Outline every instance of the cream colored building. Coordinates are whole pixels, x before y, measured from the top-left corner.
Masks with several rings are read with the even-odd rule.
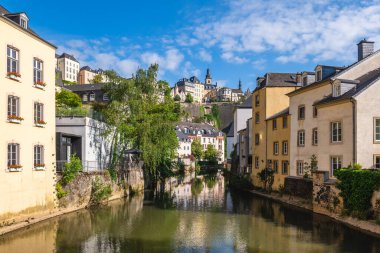
[[[2,169],[0,171],[0,221],[18,217],[21,215],[53,210],[55,206],[55,53],[56,47],[43,39],[30,30],[28,24],[29,20],[25,13],[10,13],[0,5],[0,29],[3,33],[0,37],[0,59],[2,59],[0,81],[2,85],[0,99],[0,115],[3,119],[0,124],[0,149]]]
[[[85,66],[81,68],[79,72],[78,84],[87,84],[94,83],[94,81],[93,81],[95,77],[96,76],[100,74],[102,76],[102,80],[101,83],[105,83],[109,81],[107,77],[102,70],[94,70],[89,67],[89,66]]]
[[[310,163],[310,156],[316,155],[318,163],[318,169],[331,172],[329,177],[333,177],[333,171],[338,168],[348,166],[355,163],[359,163],[365,168],[380,167],[380,101],[379,97],[380,87],[380,52],[362,51],[363,47],[367,48],[374,43],[363,41],[358,44],[359,50],[359,61],[345,69],[338,68],[333,72],[325,70],[330,66],[316,66],[316,81],[289,94],[290,100],[291,128],[291,136],[290,147],[291,151],[290,164],[290,175],[295,176],[302,176],[305,172],[305,162]]]
[[[58,70],[62,72],[62,78],[63,80],[77,83],[79,74],[80,64],[78,60],[72,55],[65,53],[62,54],[55,57],[57,57],[56,61],[57,67]]]
[[[252,157],[253,161],[251,177],[252,182],[255,186],[262,187],[262,183],[258,179],[257,174],[264,169],[273,167],[272,163],[274,158],[268,152],[273,150],[273,143],[277,141],[279,146],[288,138],[288,134],[287,130],[288,126],[284,129],[282,122],[278,121],[278,127],[283,130],[272,131],[267,121],[285,110],[289,107],[289,97],[285,94],[294,91],[300,87],[300,85],[297,81],[296,74],[290,73],[267,73],[265,76],[257,79],[257,86],[252,95],[252,128],[253,148]],[[278,155],[278,171],[284,174],[287,174],[289,161],[285,159],[287,155],[283,156]]]

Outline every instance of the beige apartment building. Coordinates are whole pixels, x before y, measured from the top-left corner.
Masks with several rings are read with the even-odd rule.
[[[0,97],[0,116],[2,120],[0,124],[0,149],[2,169],[0,171],[0,222],[21,215],[52,210],[55,206],[55,81],[55,53],[56,47],[40,37],[29,28],[29,17],[24,13],[11,13],[4,8],[0,6],[0,29],[3,33],[0,37],[0,57],[2,64],[0,68],[0,81],[2,85]]]
[[[96,70],[91,69],[89,66],[85,66],[81,68],[79,72],[78,84],[90,84],[94,83],[94,80],[95,76],[100,75],[101,75],[102,79],[101,78],[101,83],[105,83],[109,81],[107,77],[104,73],[104,71],[100,69]]]
[[[290,98],[291,129],[290,154],[290,175],[295,176],[303,176],[305,172],[305,162],[310,163],[310,156],[316,155],[318,163],[318,169],[329,172],[330,177],[333,177],[335,169],[348,166],[358,162],[365,168],[380,168],[380,102],[379,98],[380,86],[380,51],[373,52],[373,43],[363,40],[358,45],[358,61],[345,69],[319,65],[315,69],[315,82],[305,85],[301,88],[288,94]]]

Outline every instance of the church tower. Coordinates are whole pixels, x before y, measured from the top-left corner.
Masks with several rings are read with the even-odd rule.
[[[212,78],[210,73],[210,69],[208,68],[207,67],[207,71],[205,79],[205,84],[207,85],[211,85],[212,83]]]
[[[239,78],[239,82],[238,89],[241,90],[242,90],[242,83],[240,79]]]

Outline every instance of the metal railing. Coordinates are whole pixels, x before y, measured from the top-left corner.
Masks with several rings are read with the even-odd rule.
[[[106,170],[105,166],[101,166],[98,161],[89,161],[85,160],[83,161],[82,162],[82,172],[101,172]],[[65,164],[69,161],[65,160],[60,160],[56,161],[56,171],[57,173],[61,173],[64,171],[65,167]]]

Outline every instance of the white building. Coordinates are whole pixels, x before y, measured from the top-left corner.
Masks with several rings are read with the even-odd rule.
[[[187,157],[191,154],[191,144],[195,139],[199,139],[204,151],[206,150],[208,145],[212,145],[218,152],[219,156],[218,160],[221,164],[224,160],[225,153],[224,142],[224,134],[212,126],[207,124],[199,123],[180,122],[176,127],[176,131],[179,142],[179,146],[177,150],[178,157],[182,158]]]
[[[252,118],[252,95],[251,95],[241,104],[236,106],[234,110],[234,140],[233,144],[236,145],[238,142],[238,132],[241,130],[246,128],[246,123],[248,119]]]
[[[78,76],[80,68],[80,64],[75,58],[75,57],[66,53],[61,54],[63,55],[57,56],[57,69],[62,72],[62,78],[63,80],[77,83],[78,81]]]

